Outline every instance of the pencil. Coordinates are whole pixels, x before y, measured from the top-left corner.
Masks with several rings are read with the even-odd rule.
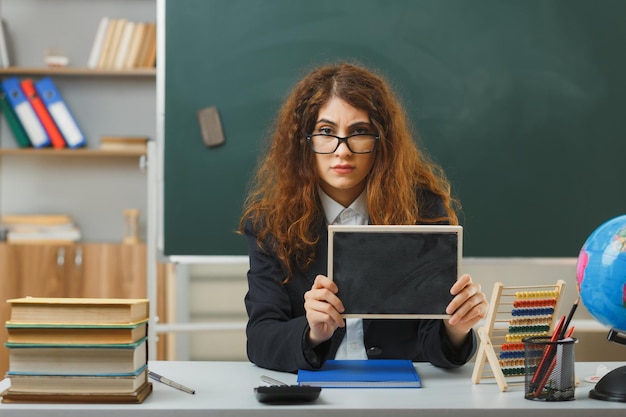
[[[552,372],[555,365],[556,346],[551,343],[564,339],[569,334],[570,336],[574,329],[568,330],[568,329],[581,297],[577,297],[567,317],[563,316],[558,323],[550,341],[550,345],[546,347],[543,355],[531,381],[533,388],[538,381],[536,388],[535,395],[537,397],[542,390],[546,380]]]
[[[556,347],[552,343],[556,342],[559,338],[560,333],[566,319],[563,315],[558,322],[552,335],[550,339],[550,343],[544,348],[544,351],[542,356],[531,381],[531,385],[534,387],[543,377],[544,373],[543,371],[545,367],[549,367],[553,356],[553,352]]]
[[[556,365],[557,359],[555,353],[550,364],[543,377],[539,383],[535,391],[534,396],[537,397],[540,395],[546,384],[549,377],[552,373]],[[565,335],[565,338],[568,338],[572,336],[574,330],[574,326],[572,326]],[[558,339],[561,340],[563,339]]]

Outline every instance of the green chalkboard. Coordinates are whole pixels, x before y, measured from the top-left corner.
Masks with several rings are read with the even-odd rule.
[[[279,105],[298,78],[320,63],[349,60],[380,69],[398,90],[424,147],[444,167],[463,206],[464,256],[574,257],[586,238],[597,225],[626,211],[626,1],[618,0],[314,0],[170,0],[165,3],[163,242],[164,255],[245,255],[245,239],[235,233],[247,186]],[[226,143],[209,149],[203,144],[196,112],[208,106],[218,106]]]

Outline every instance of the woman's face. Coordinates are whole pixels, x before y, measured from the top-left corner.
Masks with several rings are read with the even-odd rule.
[[[323,191],[337,202],[347,207],[357,198],[366,186],[366,179],[374,163],[374,153],[354,154],[343,141],[332,154],[315,154],[316,167],[320,180],[320,185]],[[371,123],[367,112],[353,107],[340,98],[332,97],[327,103],[320,108],[317,119],[314,133],[322,133],[344,137],[358,133],[371,133],[375,131]]]

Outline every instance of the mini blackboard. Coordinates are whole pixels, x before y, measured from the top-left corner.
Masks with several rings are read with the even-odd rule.
[[[444,310],[453,298],[449,290],[458,278],[462,255],[462,227],[443,225],[387,226],[367,225],[359,226],[329,225],[328,264],[328,277],[335,281],[339,289],[338,296],[345,306],[344,317],[378,318],[450,318]]]

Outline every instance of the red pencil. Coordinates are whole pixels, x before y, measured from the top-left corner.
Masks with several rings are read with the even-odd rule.
[[[550,340],[551,343],[546,347],[543,354],[539,364],[536,369],[531,382],[532,385],[536,384],[538,380],[542,379],[543,375],[542,370],[545,366],[549,366],[551,360],[553,356],[553,353],[555,346],[552,344],[557,341],[562,330],[562,327],[566,319],[563,315],[557,324],[553,333]]]
[[[537,387],[534,394],[535,397],[538,397],[542,391],[549,377],[553,371],[557,361],[556,358],[556,354],[552,359],[551,363],[543,377]]]

